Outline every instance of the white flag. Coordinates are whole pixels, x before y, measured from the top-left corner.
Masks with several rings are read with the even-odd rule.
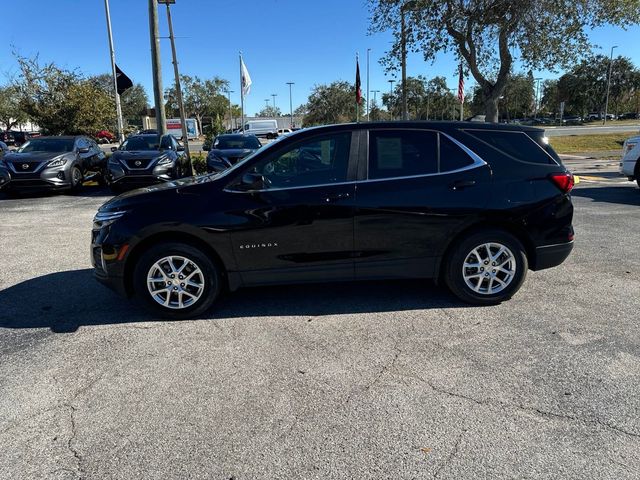
[[[251,78],[242,58],[241,59],[241,71],[242,93],[244,95],[248,95],[250,92],[250,88],[252,84]]]

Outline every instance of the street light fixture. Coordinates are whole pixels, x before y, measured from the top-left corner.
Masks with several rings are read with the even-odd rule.
[[[613,52],[615,48],[618,48],[618,46],[613,46],[611,49],[609,69],[608,79],[607,86],[607,91],[605,107],[605,112],[603,121],[603,125],[607,124],[606,123],[608,113],[608,109],[610,89],[611,78],[612,74],[613,60]]]

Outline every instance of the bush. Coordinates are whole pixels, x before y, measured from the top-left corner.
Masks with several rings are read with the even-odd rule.
[[[196,175],[199,175],[207,173],[206,164],[206,155],[202,153],[191,153],[191,159]]]

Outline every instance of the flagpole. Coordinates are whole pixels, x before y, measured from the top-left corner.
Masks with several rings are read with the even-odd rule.
[[[123,121],[120,97],[118,93],[117,78],[114,49],[109,6],[109,1],[105,0],[105,5],[106,19],[108,34],[110,53],[112,71],[114,87],[115,100],[116,106],[118,138],[119,142],[124,142],[123,125]]]
[[[358,87],[356,84],[356,122],[358,123],[360,122],[359,115],[359,107],[358,96],[357,89],[358,91]],[[358,53],[356,53],[356,57],[357,71],[358,69],[359,70],[359,57]],[[358,71],[358,73],[359,75],[359,71]]]
[[[242,62],[242,52],[239,52],[240,68],[240,83],[241,89],[240,94],[241,92],[241,130],[244,134],[244,127],[245,123],[244,114],[244,87],[243,83]]]

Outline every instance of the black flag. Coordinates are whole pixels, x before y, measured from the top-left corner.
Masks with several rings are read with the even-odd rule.
[[[132,80],[121,71],[116,64],[116,75],[117,91],[118,95],[122,95],[125,91],[133,86]]]

